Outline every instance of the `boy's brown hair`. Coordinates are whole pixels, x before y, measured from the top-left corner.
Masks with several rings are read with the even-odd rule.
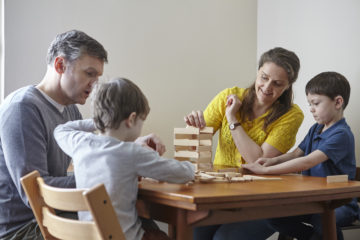
[[[305,89],[306,95],[311,94],[315,94],[324,95],[328,97],[333,100],[336,96],[340,96],[344,99],[343,109],[345,109],[349,101],[350,93],[351,89],[350,85],[348,81],[344,76],[339,73],[335,72],[322,72],[311,79],[307,84]]]
[[[138,86],[131,81],[124,78],[115,78],[108,82],[98,85],[95,94],[93,102],[93,117],[96,128],[103,133],[107,129],[115,129],[119,128],[121,122],[129,117],[132,112],[135,112],[138,117],[145,119],[149,112],[150,108],[147,99]]]

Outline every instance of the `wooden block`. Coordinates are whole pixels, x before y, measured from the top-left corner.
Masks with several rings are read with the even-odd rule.
[[[196,162],[199,163],[212,163],[212,161],[211,157],[202,157],[204,158],[200,158],[196,159]]]
[[[348,182],[348,175],[335,175],[331,176],[327,176],[327,183],[345,182]]]
[[[212,150],[212,146],[203,146],[202,145],[194,147],[196,148],[196,151],[201,152],[205,152],[206,151],[211,152]]]
[[[176,151],[175,153],[175,157],[191,158],[199,158],[199,154],[198,152],[186,151]]]
[[[211,175],[217,177],[225,177],[225,173],[213,172],[205,172],[206,174]]]
[[[177,151],[187,151],[204,152],[211,152],[212,149],[211,146],[180,146],[176,145],[174,147],[176,152]]]
[[[177,146],[198,146],[200,145],[200,141],[198,140],[181,139],[174,139],[174,145]]]
[[[212,154],[210,151],[205,151],[203,152],[197,152],[199,153],[199,157],[197,158],[210,158],[211,160]]]
[[[187,128],[174,128],[174,134],[195,134],[199,135],[200,133],[200,129],[198,128],[193,127],[189,127]]]
[[[195,159],[204,158],[210,158],[211,160],[211,152],[203,152],[187,151],[176,151],[174,156],[176,157],[191,158],[197,158]]]
[[[197,163],[197,170],[210,171],[212,170],[212,163]]]
[[[212,127],[205,127],[201,129],[200,130],[200,135],[202,133],[206,133],[213,134],[214,130]]]
[[[238,172],[238,168],[225,168],[221,169],[216,170],[219,172]]]
[[[204,134],[197,135],[200,137],[197,137],[201,140],[212,140],[213,136],[213,134],[208,134],[204,133]]]
[[[225,175],[226,178],[231,178],[236,177],[236,174],[238,173],[232,172],[226,172]]]
[[[250,175],[243,175],[243,177],[245,180],[252,181],[270,180],[282,180],[282,178],[278,177],[265,177]]]
[[[175,147],[175,151],[195,151],[197,150],[196,148],[198,147],[194,146],[176,146],[175,144],[174,149]]]
[[[200,139],[200,136],[202,135],[190,134],[174,134],[174,139],[190,139],[188,140],[196,139]],[[207,137],[206,139],[208,139]]]
[[[179,161],[190,161],[190,158],[182,157],[175,157],[173,158]]]
[[[201,140],[199,141],[201,146],[212,146],[212,140]]]
[[[232,179],[231,177],[231,182],[243,182],[246,180],[242,177],[233,177]]]

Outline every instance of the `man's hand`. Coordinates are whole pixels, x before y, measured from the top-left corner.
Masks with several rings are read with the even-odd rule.
[[[148,135],[140,137],[135,140],[135,144],[136,143],[143,146],[148,147],[158,152],[161,157],[166,150],[165,145],[164,145],[159,137],[153,133]]]

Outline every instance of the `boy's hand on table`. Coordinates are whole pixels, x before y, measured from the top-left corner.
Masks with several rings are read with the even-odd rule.
[[[256,160],[256,164],[257,163],[264,166],[265,167],[275,165],[277,164],[277,161],[273,158],[260,158]]]
[[[254,173],[257,174],[266,174],[266,167],[257,162],[253,162],[255,163],[243,164],[242,163],[242,168],[249,170]]]
[[[160,138],[156,135],[152,133],[148,135],[140,137],[135,140],[135,143],[148,147],[158,152],[161,157],[166,150],[165,146],[162,142]]]

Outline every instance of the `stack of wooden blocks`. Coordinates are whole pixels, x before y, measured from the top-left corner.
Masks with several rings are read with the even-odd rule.
[[[195,164],[196,170],[212,170],[212,147],[213,127],[206,127],[202,129],[197,128],[189,126],[185,128],[174,128],[174,141],[175,151],[174,158],[178,160],[187,160],[192,162]]]

